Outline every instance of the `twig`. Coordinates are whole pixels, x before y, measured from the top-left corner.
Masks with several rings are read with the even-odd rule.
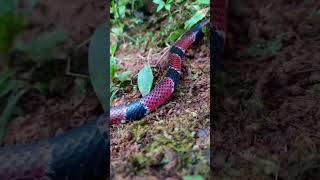
[[[71,62],[71,58],[69,56],[67,59],[67,63],[66,72],[65,70],[66,75],[78,77],[85,78],[89,78],[89,76],[84,74],[77,73],[71,72],[70,68],[71,64],[70,66]],[[88,38],[79,44],[75,47],[75,50],[77,50],[83,46],[89,43],[91,39],[91,37]]]
[[[145,60],[146,58],[139,54],[137,56],[142,59]],[[131,59],[131,58],[130,57],[130,59]]]
[[[76,73],[71,72],[70,69],[70,63],[71,59],[69,57],[67,60],[67,64],[66,73],[65,71],[66,75],[78,77],[85,78],[89,78],[89,76],[87,75]]]
[[[88,79],[90,77],[87,75],[77,73],[67,72],[66,75],[77,77],[84,78]]]
[[[161,57],[160,57],[156,63],[156,66],[158,66],[158,65],[163,58],[168,54],[170,47],[169,45],[168,47],[167,47],[162,51],[160,53],[164,52]]]
[[[299,83],[299,86],[309,86],[313,85],[320,84],[320,81],[318,80],[314,81],[310,81]]]
[[[75,47],[76,50],[85,45],[89,43],[91,39],[91,37],[88,38],[79,44]]]
[[[167,49],[171,47],[170,45],[166,45],[168,46],[166,47],[161,51],[160,52],[153,55],[154,56],[161,54],[169,50]]]
[[[151,47],[148,53],[147,58],[148,64],[150,64],[150,58],[151,60],[150,55],[153,49]]]
[[[125,33],[122,35],[135,43],[137,43],[137,41],[130,36]]]
[[[309,69],[307,70],[303,70],[291,73],[289,74],[293,75],[297,75],[307,73],[313,72],[320,71],[320,68],[318,67],[316,68]]]

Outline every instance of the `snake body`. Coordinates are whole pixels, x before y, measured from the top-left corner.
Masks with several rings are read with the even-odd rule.
[[[64,179],[103,179],[107,176],[107,172],[109,155],[105,121],[103,115],[97,120],[86,124],[78,128],[73,129],[61,135],[42,141],[29,144],[11,146],[0,148],[0,180],[21,180]]]
[[[208,19],[201,22],[194,27],[189,31],[182,35],[170,49],[168,56],[169,66],[165,77],[150,93],[143,97],[127,104],[111,108],[110,113],[110,123],[111,125],[130,122],[128,121],[138,120],[145,116],[149,113],[155,111],[159,107],[169,100],[172,95],[176,89],[180,79],[182,67],[181,64],[186,50],[193,44],[200,41],[203,36],[202,28],[209,23],[209,19]]]
[[[104,179],[108,176],[109,162],[109,149],[108,136],[106,132],[108,125],[114,125],[140,119],[149,113],[155,110],[168,101],[176,89],[180,80],[181,72],[181,63],[186,50],[201,39],[203,35],[202,28],[208,24],[210,20],[204,20],[180,37],[171,48],[168,55],[169,65],[165,78],[147,95],[128,104],[110,108],[110,111],[102,115],[96,120],[86,124],[53,138],[29,144],[9,146],[0,148],[0,180],[14,180],[53,179]],[[225,16],[226,0],[214,0],[211,4],[211,27],[210,32],[211,36],[211,51],[213,51],[212,60],[215,62],[222,59],[223,49],[225,39],[225,20],[220,18]]]

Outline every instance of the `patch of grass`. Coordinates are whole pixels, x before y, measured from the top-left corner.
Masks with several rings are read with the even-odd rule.
[[[152,46],[157,46],[165,44],[171,44],[175,42],[186,30],[188,30],[200,21],[205,18],[208,13],[209,9],[209,1],[205,0],[203,1],[199,0],[191,3],[188,1],[169,1],[171,0],[165,2],[161,0],[156,0],[158,1],[154,1],[158,6],[157,14],[159,14],[159,18],[166,17],[165,28],[161,27],[162,29],[153,36],[150,41]],[[165,12],[160,10],[165,9]]]
[[[135,172],[143,170],[150,171],[147,169],[158,168],[165,169],[169,174],[174,172],[179,173],[181,177],[189,175],[198,175],[207,179],[210,171],[209,162],[209,157],[205,156],[204,150],[205,151],[209,149],[209,144],[205,144],[204,146],[197,146],[197,139],[195,134],[200,125],[194,122],[196,122],[209,125],[209,119],[205,119],[200,115],[196,117],[191,113],[184,113],[179,117],[175,117],[168,119],[165,121],[160,121],[154,122],[152,128],[145,129],[145,125],[146,121],[139,122],[135,122],[130,128],[132,131],[136,140],[135,141],[141,140],[142,138],[152,138],[147,140],[149,143],[143,146],[140,150],[140,152],[133,153],[129,156],[131,171]],[[204,111],[209,113],[209,107],[203,107]]]
[[[132,131],[135,141],[139,141],[140,139],[144,137],[148,130],[146,129],[144,125],[144,121],[141,121],[141,122],[133,124],[131,128],[132,130]]]

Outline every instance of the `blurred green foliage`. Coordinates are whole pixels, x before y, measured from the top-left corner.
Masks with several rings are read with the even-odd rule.
[[[26,19],[24,15],[20,9],[18,7],[18,1],[16,0],[0,0],[0,53],[7,54],[8,54],[15,38],[18,33],[25,27],[26,23]]]
[[[19,5],[18,0],[0,0],[0,101],[1,99],[0,108],[2,111],[0,118],[0,143],[7,123],[16,110],[16,105],[21,98],[30,90],[34,90],[43,93],[47,92],[49,86],[49,82],[55,77],[49,77],[45,80],[43,73],[36,72],[45,66],[45,63],[55,58],[56,54],[58,50],[57,46],[65,40],[65,34],[61,32],[55,32],[47,33],[35,38],[30,43],[26,43],[17,37],[25,30],[26,30],[30,16],[37,1],[33,0],[27,1],[28,4],[22,8]],[[50,76],[50,74],[46,74],[45,76]],[[38,80],[43,78],[43,81]],[[45,70],[44,72],[49,72]]]

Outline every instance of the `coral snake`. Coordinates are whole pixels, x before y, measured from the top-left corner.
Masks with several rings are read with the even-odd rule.
[[[169,65],[165,78],[147,95],[139,99],[124,105],[111,108],[109,112],[102,115],[96,120],[85,124],[78,128],[70,130],[59,136],[29,144],[25,144],[1,147],[0,150],[0,180],[14,180],[53,179],[75,179],[79,180],[84,179],[104,179],[108,176],[109,162],[109,151],[108,134],[106,130],[109,125],[114,125],[140,119],[149,113],[156,110],[160,106],[167,102],[176,89],[180,79],[181,73],[181,62],[186,50],[193,44],[199,41],[203,36],[202,28],[208,24],[209,19],[202,21],[178,39],[171,48],[168,55]],[[225,41],[226,19],[226,9],[227,5],[226,0],[215,0],[211,2],[211,26],[210,31],[211,51],[215,52],[211,56],[212,60],[216,62],[222,59],[223,49]]]

